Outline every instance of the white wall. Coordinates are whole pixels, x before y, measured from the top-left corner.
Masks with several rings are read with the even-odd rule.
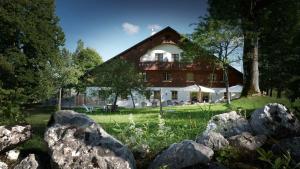
[[[140,57],[140,61],[142,62],[155,61],[155,53],[163,53],[164,61],[167,60],[170,62],[173,62],[172,54],[178,54],[180,55],[184,51],[175,45],[169,44],[163,44],[158,46],[157,46],[152,49],[148,50],[144,55]]]

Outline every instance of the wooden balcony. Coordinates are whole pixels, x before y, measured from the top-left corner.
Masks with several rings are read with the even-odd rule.
[[[139,68],[142,70],[201,70],[209,68],[206,66],[202,67],[199,65],[193,64],[189,64],[178,62],[167,62],[151,61],[152,62],[148,61],[150,62],[139,62]]]

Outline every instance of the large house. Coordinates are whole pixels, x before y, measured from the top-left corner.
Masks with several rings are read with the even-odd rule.
[[[189,64],[181,62],[183,51],[180,47],[181,39],[181,35],[169,26],[135,45],[107,61],[110,62],[118,58],[124,59],[133,63],[136,67],[143,75],[145,84],[147,83],[152,94],[149,99],[136,93],[134,95],[135,103],[137,107],[158,105],[160,97],[164,105],[183,104],[187,104],[197,102],[218,102],[226,100],[225,87],[222,69],[214,66],[207,60],[203,59]],[[229,82],[231,87],[231,97],[234,98],[239,97],[242,81],[243,76],[241,72],[230,66],[229,73]],[[96,97],[92,97],[93,93],[100,89],[96,87],[89,87],[86,94],[89,96],[89,103],[100,104]],[[131,97],[118,99],[117,106],[132,107]]]

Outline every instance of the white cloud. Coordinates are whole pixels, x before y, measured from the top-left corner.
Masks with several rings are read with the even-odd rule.
[[[138,33],[140,28],[138,27],[140,26],[136,25],[126,22],[125,21],[122,25],[123,29],[127,34],[132,35]]]
[[[150,24],[152,25],[148,25],[148,29],[155,31],[155,32],[161,29],[161,26],[157,24]]]

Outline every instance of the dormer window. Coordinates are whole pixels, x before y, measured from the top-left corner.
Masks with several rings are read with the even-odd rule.
[[[172,54],[173,61],[175,62],[179,62],[179,54]]]
[[[163,62],[164,61],[163,58],[163,53],[155,53],[155,55],[156,61]]]

